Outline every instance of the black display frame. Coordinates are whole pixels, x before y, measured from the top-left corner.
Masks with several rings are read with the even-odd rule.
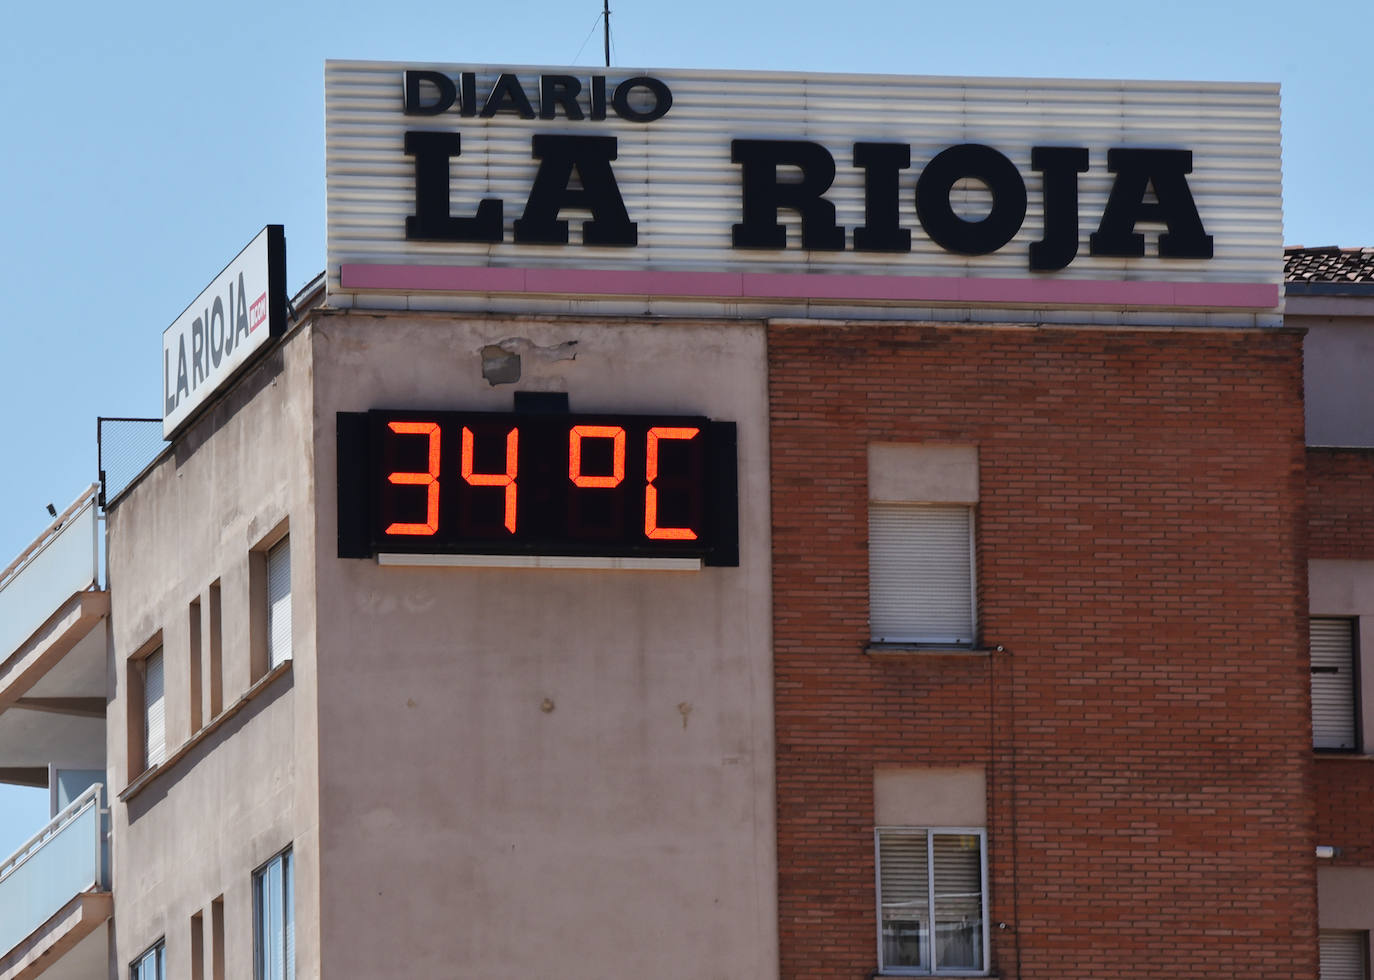
[[[707,566],[738,566],[738,474],[736,424],[699,416],[529,411],[501,412],[405,408],[336,413],[339,558],[372,558],[382,555],[562,556],[576,558],[698,559]],[[506,491],[497,486],[472,488],[461,474],[461,431],[465,426],[473,433],[474,474],[493,473],[493,434],[518,429],[520,451],[516,482],[518,534],[493,536],[491,521],[486,521],[487,536],[461,533],[458,525],[478,523],[469,515],[459,519],[460,510],[482,496],[487,512]],[[440,451],[436,532],[428,534],[387,535],[383,527],[395,514],[397,494],[407,499],[408,520],[423,520],[424,487],[409,486],[397,491],[386,474],[424,469],[415,449],[429,445],[421,434],[388,434],[392,423],[437,423]],[[575,426],[619,428],[625,432],[624,478],[616,488],[574,489],[568,473],[568,432]],[[644,527],[648,430],[700,429],[700,446],[689,449],[664,434],[655,437],[666,469],[658,475],[666,522],[678,521],[698,534],[695,539],[648,539]],[[576,533],[571,515],[577,501],[604,501],[619,493],[619,530]],[[582,444],[601,452],[591,471],[607,473],[607,438],[592,437]],[[409,442],[399,457],[398,437]]]

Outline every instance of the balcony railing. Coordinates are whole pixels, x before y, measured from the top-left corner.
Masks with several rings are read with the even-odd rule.
[[[104,786],[98,783],[90,787],[0,865],[0,956],[13,949],[80,894],[93,890],[108,891],[108,865],[101,800]]]
[[[73,595],[94,586],[98,580],[98,548],[96,510],[97,485],[92,485],[37,538],[0,576],[0,662],[9,656]]]

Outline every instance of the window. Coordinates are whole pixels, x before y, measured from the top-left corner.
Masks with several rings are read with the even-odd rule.
[[[273,669],[292,657],[292,625],[290,537],[281,540],[268,551],[266,560],[267,572],[267,670]]]
[[[189,638],[189,700],[191,731],[194,735],[202,726],[202,602],[198,597],[190,603],[188,614]]]
[[[130,980],[165,980],[165,944],[164,940],[160,940],[130,965]]]
[[[1356,693],[1358,689],[1355,624],[1353,618],[1315,617],[1310,620],[1310,657],[1313,740],[1315,749],[1356,750],[1359,744],[1359,731]]]
[[[972,508],[968,506],[875,502],[869,504],[870,632],[874,642],[973,645],[975,637]]]
[[[211,980],[225,980],[224,898],[221,894],[213,900],[211,906],[211,945],[210,972]]]
[[[208,659],[209,717],[213,719],[219,715],[223,708],[222,624],[222,593],[220,580],[216,579],[209,587]]]
[[[1368,933],[1361,931],[1322,929],[1319,933],[1319,944],[1320,980],[1366,980],[1368,975],[1367,966]]]
[[[162,763],[166,757],[164,657],[162,648],[158,647],[142,660],[143,690],[143,734],[142,755],[143,769],[150,769]]]
[[[986,880],[986,835],[982,828],[878,828],[876,832],[879,918],[879,970],[886,974],[981,974],[987,972],[988,933],[985,910]]]
[[[191,965],[190,980],[204,980],[204,921],[202,912],[198,911],[191,916],[190,944],[191,948]]]
[[[255,951],[255,980],[294,980],[294,934],[292,853],[289,848],[273,858],[253,875]]]

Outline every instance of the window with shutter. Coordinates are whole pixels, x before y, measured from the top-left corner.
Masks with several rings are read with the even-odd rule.
[[[144,769],[151,768],[162,763],[166,757],[164,660],[162,648],[158,648],[144,659],[143,674],[144,701],[143,706],[143,749]]]
[[[975,638],[975,627],[972,508],[968,506],[870,502],[869,509],[870,619],[871,635],[874,642],[972,645]]]
[[[292,657],[292,613],[290,567],[290,537],[283,539],[269,550],[266,558],[267,570],[267,596],[268,670],[273,669]]]
[[[987,972],[987,933],[985,919],[985,832],[980,829],[954,829],[880,828],[876,831],[878,878],[880,972],[894,974],[979,974]]]
[[[1367,965],[1368,933],[1363,931],[1337,930],[1319,930],[1319,944],[1320,980],[1368,980]]]
[[[929,970],[929,873],[927,834],[923,831],[886,830],[879,833],[879,887],[882,964],[887,967],[906,967]]]
[[[1354,621],[1348,618],[1319,617],[1309,620],[1313,744],[1316,749],[1353,750],[1358,749],[1359,735],[1357,719],[1355,640]]]

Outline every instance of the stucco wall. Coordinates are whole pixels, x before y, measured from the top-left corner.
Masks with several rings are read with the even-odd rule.
[[[1374,322],[1366,317],[1342,317],[1290,316],[1286,325],[1307,329],[1304,344],[1304,377],[1307,444],[1317,446],[1374,446],[1374,386],[1368,382],[1370,364],[1374,364]]]
[[[145,650],[160,632],[164,652],[168,764],[113,805],[115,904],[113,966],[122,977],[131,959],[165,936],[169,977],[191,977],[191,916],[203,914],[206,953],[211,952],[212,900],[223,894],[226,978],[252,976],[252,870],[289,845],[295,853],[297,977],[318,977],[315,760],[313,593],[311,494],[309,328],[291,335],[178,441],[169,453],[108,511],[108,557],[112,599],[109,669],[114,699],[108,711],[108,759],[113,789],[118,794],[138,778],[141,759],[130,765],[130,694],[135,695],[134,716],[142,713],[141,693],[131,688],[129,658]],[[250,658],[262,611],[253,612],[250,553],[282,528],[287,521],[293,545],[293,664],[278,677],[255,688]],[[209,645],[209,588],[218,579],[222,598],[223,707],[230,715],[176,758],[192,739],[190,603],[201,598],[203,650]],[[208,704],[208,676],[202,676],[202,705]],[[201,729],[212,721],[207,706]]]
[[[777,972],[764,340],[761,325],[496,318],[354,313],[321,317],[315,335],[318,490],[321,835],[323,968],[325,976],[463,976],[497,980],[556,975],[567,980],[765,978]],[[699,414],[739,423],[741,566],[688,572],[382,567],[370,560],[335,557],[335,412],[379,408],[512,409],[514,390],[567,391],[572,410]],[[521,353],[521,380],[494,387],[482,379],[480,349],[503,342]]]

